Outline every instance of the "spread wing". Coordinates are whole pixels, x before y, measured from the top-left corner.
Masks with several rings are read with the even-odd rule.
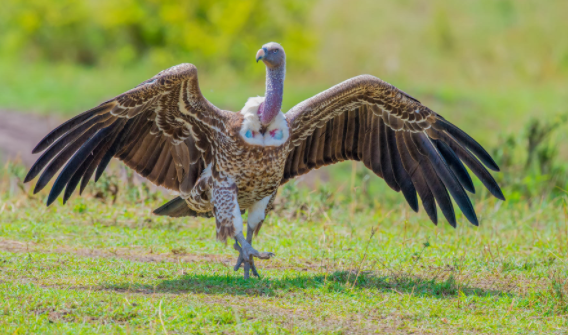
[[[402,193],[413,210],[418,211],[417,193],[427,213],[433,222],[437,223],[436,202],[452,226],[457,225],[450,194],[470,222],[477,225],[478,221],[469,197],[465,191],[475,192],[471,178],[463,163],[475,174],[495,197],[505,200],[501,190],[485,166],[494,171],[499,171],[498,166],[480,144],[464,132],[404,92],[373,76],[363,75],[343,82],[295,106],[286,114],[291,130],[291,146],[284,173],[283,182],[322,166],[346,160],[361,161],[393,189]]]
[[[210,144],[216,132],[224,130],[224,122],[230,113],[218,109],[203,97],[199,89],[196,68],[191,64],[181,64],[161,72],[133,89],[110,100],[67,121],[48,134],[34,149],[34,153],[43,152],[27,174],[25,182],[32,180],[43,171],[36,185],[34,193],[43,189],[57,172],[63,167],[50,192],[47,203],[51,204],[65,188],[64,202],[68,199],[76,187],[81,181],[81,193],[94,173],[97,181],[112,157],[116,157],[157,185],[181,192],[189,192],[210,157]]]

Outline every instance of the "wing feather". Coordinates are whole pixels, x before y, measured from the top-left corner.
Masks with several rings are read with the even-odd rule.
[[[327,127],[326,123],[319,129],[320,132],[318,136],[318,143],[316,159],[316,165],[310,168],[312,168],[312,169],[325,164],[325,155],[324,157],[326,147]]]
[[[373,113],[371,117],[372,119],[370,138],[369,147],[368,149],[371,156],[371,168],[374,173],[383,179],[383,175],[381,163],[381,147],[379,129],[379,116]]]
[[[378,117],[378,129],[377,129],[379,140],[379,148],[380,158],[379,165],[380,165],[383,177],[389,187],[390,187],[397,192],[400,191],[400,187],[396,180],[393,170],[393,168],[389,153],[387,139],[386,126],[384,122],[382,117]]]
[[[418,212],[418,201],[414,185],[410,177],[404,168],[397,145],[396,132],[389,127],[385,127],[386,138],[388,153],[390,157],[390,161],[392,165],[392,169],[396,182],[399,186],[405,198],[412,209],[416,212]]]
[[[366,75],[353,78],[329,89],[293,107],[286,115],[291,131],[291,142],[284,176],[282,182],[316,168],[348,159],[361,161],[378,176],[384,179],[389,187],[402,193],[412,209],[418,212],[418,196],[422,201],[423,207],[432,221],[437,224],[437,205],[452,226],[456,227],[456,215],[452,201],[452,197],[463,214],[473,225],[478,225],[478,220],[472,204],[466,191],[476,191],[465,165],[477,176],[493,195],[504,200],[501,190],[487,169],[498,171],[498,167],[484,148],[463,131],[407,94],[375,77]]]
[[[180,192],[180,184],[185,180],[184,188],[190,185],[195,176],[184,178],[187,173],[195,173],[195,167],[203,167],[202,160],[209,156],[210,143],[216,139],[218,131],[224,131],[224,126],[231,117],[231,113],[217,109],[203,97],[199,89],[196,68],[190,64],[182,64],[161,72],[157,75],[134,88],[110,100],[67,121],[49,133],[34,149],[34,153],[44,151],[29,171],[24,181],[28,182],[40,175],[33,192],[38,192],[44,188],[61,168],[61,170],[52,187],[47,202],[49,206],[65,188],[63,200],[67,201],[80,182],[81,193],[94,173],[95,181],[99,179],[112,157],[117,157],[130,167],[156,184]]]

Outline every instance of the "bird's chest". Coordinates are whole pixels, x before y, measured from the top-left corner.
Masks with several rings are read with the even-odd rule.
[[[239,204],[243,210],[274,192],[280,184],[287,157],[290,140],[289,127],[284,115],[281,111],[268,126],[261,126],[257,113],[259,104],[264,98],[251,98],[236,118],[227,137],[223,136],[216,141],[216,170],[230,178],[237,184]]]
[[[226,175],[232,178],[237,183],[239,203],[242,208],[247,208],[254,203],[273,193],[277,189],[280,184],[287,156],[288,140],[282,146],[257,146],[247,145],[240,147],[235,147],[227,148],[228,157],[222,164]]]

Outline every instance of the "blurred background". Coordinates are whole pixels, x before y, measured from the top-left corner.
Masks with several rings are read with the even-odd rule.
[[[563,195],[567,185],[568,151],[565,122],[568,115],[568,1],[562,0],[400,0],[396,1],[352,0],[211,1],[207,0],[4,0],[0,14],[0,151],[7,180],[2,186],[16,192],[26,166],[35,161],[30,150],[49,130],[63,120],[133,87],[163,69],[184,62],[194,63],[199,68],[201,87],[205,96],[218,107],[238,111],[249,96],[264,95],[264,66],[255,63],[254,56],[261,45],[269,41],[281,42],[287,53],[288,67],[285,89],[284,111],[301,101],[341,81],[363,73],[372,74],[404,90],[469,133],[494,154],[503,171],[494,175],[505,186],[505,194],[511,202]],[[373,185],[365,192],[380,193],[387,189],[383,181],[367,182],[376,178],[356,164],[346,163],[319,172],[307,185],[315,188],[314,180],[321,179],[337,185]],[[401,194],[392,194],[392,201],[404,202]]]

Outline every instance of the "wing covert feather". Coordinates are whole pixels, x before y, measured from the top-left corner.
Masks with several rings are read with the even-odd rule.
[[[195,174],[195,166],[203,167],[204,157],[211,157],[208,152],[219,131],[224,131],[224,126],[232,114],[218,109],[203,97],[199,88],[196,68],[191,64],[181,64],[165,70],[134,88],[106,102],[67,121],[48,134],[34,149],[34,153],[45,151],[31,168],[25,179],[26,183],[42,173],[33,192],[38,192],[46,186],[59,170],[63,168],[50,192],[48,199],[49,206],[65,188],[64,202],[68,200],[74,189],[81,182],[80,192],[84,190],[90,178],[95,174],[95,181],[99,178],[113,156],[123,161],[127,165],[154,183],[179,192],[183,180],[185,191],[196,177],[184,178],[187,173]]]
[[[501,190],[487,169],[498,171],[498,166],[481,145],[463,131],[404,92],[375,77],[364,75],[343,82],[293,107],[286,115],[291,131],[291,143],[283,182],[314,169],[348,159],[362,161],[366,167],[385,180],[388,186],[397,192],[401,191],[412,209],[418,212],[418,197],[431,220],[437,224],[437,204],[448,221],[454,228],[457,222],[452,197],[465,216],[472,224],[477,225],[478,220],[466,190],[473,193],[474,187],[465,165],[478,177],[495,197],[505,200]],[[298,152],[309,161],[306,166],[298,157]],[[314,143],[314,138],[324,139]]]

